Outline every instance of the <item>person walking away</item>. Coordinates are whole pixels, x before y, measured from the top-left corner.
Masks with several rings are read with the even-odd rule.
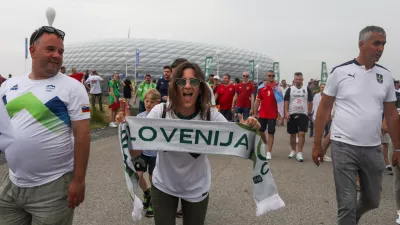
[[[156,89],[160,92],[161,96],[161,102],[165,103],[168,99],[168,89],[172,72],[171,67],[169,66],[164,66],[163,69],[163,78],[159,79],[157,83]]]
[[[254,86],[252,82],[249,82],[249,76],[250,76],[249,72],[243,72],[242,77],[243,77],[243,81],[235,86],[235,95],[233,100],[232,105],[235,115],[235,121],[239,121],[238,120],[237,114],[242,114],[244,118],[245,119],[246,119],[251,115],[253,114],[254,102],[254,93],[255,91]]]
[[[103,112],[102,101],[102,97],[101,82],[105,81],[104,80],[103,78],[97,75],[96,71],[93,71],[92,75],[90,75],[84,83],[85,85],[89,90],[89,92],[91,96],[91,103],[93,110],[96,110],[95,103],[97,98],[99,106],[100,111]]]
[[[278,106],[277,99],[279,94],[281,99],[283,99],[283,95],[282,90],[278,83],[275,80],[275,76],[274,71],[271,70],[266,73],[267,81],[261,89],[259,89],[254,109],[255,115],[258,115],[259,119],[258,119],[261,126],[260,131],[260,136],[264,144],[266,155],[267,160],[272,160],[272,149],[274,141],[274,137],[277,118],[280,122],[282,120],[282,116],[278,111]],[[265,132],[268,127],[268,142]],[[256,112],[259,111],[259,113]]]
[[[140,99],[139,106],[139,113],[143,112],[145,111],[144,100],[144,96],[147,90],[151,88],[157,89],[156,88],[156,84],[153,83],[151,79],[151,75],[150,74],[146,74],[145,76],[145,80],[139,84],[138,89],[134,98],[133,104],[136,104],[136,100],[138,95]]]
[[[220,113],[229,121],[233,121],[233,118],[232,103],[235,93],[235,85],[230,82],[230,75],[226,73],[223,77],[223,84],[219,86],[215,94],[215,98],[220,104]]]
[[[121,81],[118,73],[115,73],[112,78],[112,79],[109,83],[109,118],[110,122],[109,126],[112,127],[117,127],[116,123],[115,122],[115,118],[119,108],[120,108],[120,104],[119,100],[120,96],[120,88],[125,84]]]
[[[305,134],[308,129],[308,122],[310,118],[312,109],[312,102],[313,100],[311,91],[308,87],[303,85],[303,76],[301,72],[296,72],[294,75],[294,84],[292,87],[288,88],[285,94],[285,101],[284,105],[285,113],[286,120],[288,121],[287,127],[287,131],[290,135],[290,141],[291,149],[290,153],[288,157],[292,158],[296,157],[297,161],[303,162],[303,155],[302,153],[305,141]],[[296,152],[296,136],[297,132],[299,138],[298,142],[297,155]]]
[[[84,200],[86,171],[89,157],[90,143],[89,129],[90,117],[89,99],[83,84],[59,73],[63,60],[64,46],[63,42],[65,33],[53,27],[42,26],[31,34],[29,51],[32,59],[32,68],[30,73],[7,80],[0,88],[0,99],[4,102],[14,128],[15,140],[6,150],[5,154],[9,169],[0,183],[0,225],[30,225],[45,224],[72,225],[74,211]]]
[[[385,167],[381,143],[382,111],[386,120],[389,133],[393,143],[394,149],[392,162],[393,166],[398,166],[400,162],[400,139],[399,116],[394,103],[396,99],[392,75],[387,69],[377,63],[382,55],[386,41],[386,34],[383,28],[375,26],[368,26],[361,30],[359,36],[359,56],[355,59],[334,68],[329,76],[316,116],[316,133],[312,155],[314,163],[318,166],[323,159],[324,153],[320,141],[322,137],[324,126],[326,122],[328,111],[335,101],[335,116],[332,122],[331,134],[332,158],[334,178],[338,208],[338,225],[356,225],[363,215],[370,210],[379,207],[382,188],[382,180]],[[357,173],[360,177],[360,195],[357,199],[356,182]]]
[[[133,93],[134,95],[134,88],[131,80],[127,78],[124,80],[124,84],[123,95],[129,107],[130,101],[132,98]]]

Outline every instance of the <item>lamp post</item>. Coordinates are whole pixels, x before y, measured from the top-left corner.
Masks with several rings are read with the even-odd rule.
[[[260,65],[258,64],[256,64],[255,68],[256,68],[257,82],[258,84],[259,82],[259,77],[258,73]]]
[[[219,77],[219,57],[220,51],[218,48],[216,51],[217,65],[217,74]]]

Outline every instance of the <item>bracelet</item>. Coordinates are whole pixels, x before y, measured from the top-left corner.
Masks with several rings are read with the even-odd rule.
[[[400,152],[400,149],[394,149],[393,152]]]

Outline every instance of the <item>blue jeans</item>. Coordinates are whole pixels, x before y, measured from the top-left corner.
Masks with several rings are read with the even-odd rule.
[[[140,101],[139,104],[139,113],[146,111],[144,102],[142,101]]]
[[[235,107],[235,122],[239,122],[239,120],[237,114],[239,114],[239,113],[243,115],[243,119],[246,120],[249,116],[250,112],[250,108],[247,108]]]

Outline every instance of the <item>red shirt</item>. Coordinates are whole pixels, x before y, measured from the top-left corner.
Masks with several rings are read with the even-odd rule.
[[[218,94],[218,100],[220,107],[221,110],[228,110],[232,109],[232,103],[235,93],[235,86],[232,84],[231,84],[227,86],[224,85],[220,85],[217,87],[216,94]]]
[[[70,77],[75,79],[79,81],[79,82],[83,82],[82,81],[84,74],[82,73],[77,73],[75,74],[71,74],[69,75]]]
[[[260,105],[259,116],[260,118],[269,119],[276,119],[278,114],[278,110],[277,103],[276,99],[274,95],[274,92],[270,85],[266,85],[265,87],[261,88],[258,92],[257,99],[261,100],[260,101]]]
[[[241,83],[240,82],[237,86],[236,84],[235,94],[236,92],[238,95],[236,106],[242,108],[251,108],[251,94],[254,94],[255,91],[253,83],[249,82],[245,84]]]

